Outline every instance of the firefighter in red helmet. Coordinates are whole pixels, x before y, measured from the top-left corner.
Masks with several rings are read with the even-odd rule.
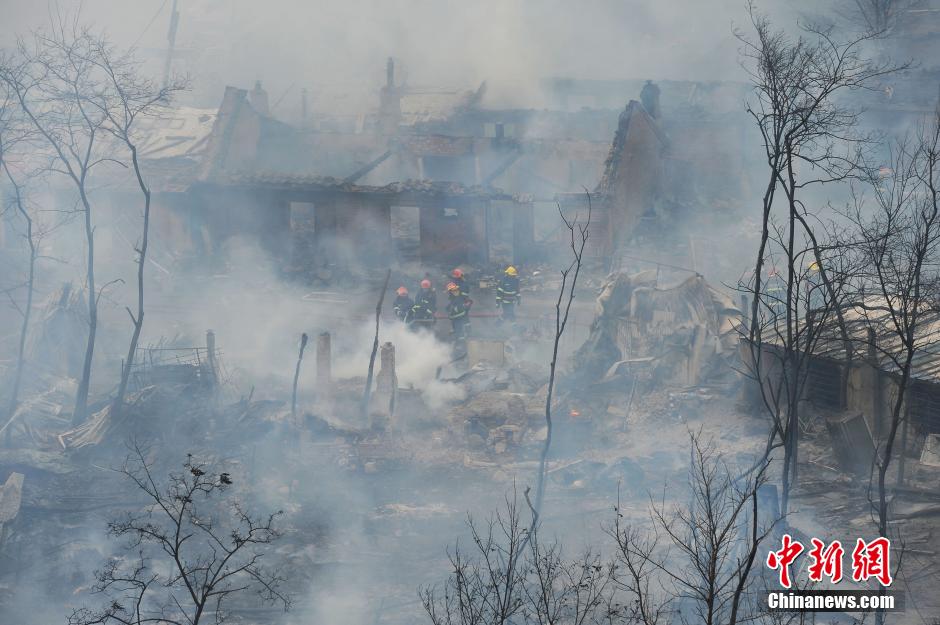
[[[415,297],[414,304],[412,310],[411,323],[416,328],[421,328],[432,329],[435,322],[435,314],[437,309],[436,298],[436,294],[432,288],[430,280],[426,278],[420,282],[420,289]]]
[[[406,287],[400,286],[397,290],[397,296],[393,303],[393,308],[396,316],[401,322],[408,323],[411,319],[412,311],[414,304],[414,302],[409,295]]]
[[[451,274],[452,278],[451,283],[456,284],[459,288],[460,293],[465,296],[469,296],[469,286],[463,271],[459,268],[454,268]]]

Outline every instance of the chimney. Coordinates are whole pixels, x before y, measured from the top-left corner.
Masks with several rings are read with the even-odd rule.
[[[386,85],[381,89],[377,125],[377,132],[383,135],[396,135],[401,121],[401,102],[400,93],[394,83],[394,61],[390,56],[387,61],[386,74]]]
[[[270,116],[268,100],[268,94],[262,87],[261,81],[257,80],[249,96],[249,101],[252,107],[261,115],[266,116]]]

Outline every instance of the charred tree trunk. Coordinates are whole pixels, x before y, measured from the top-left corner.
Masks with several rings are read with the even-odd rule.
[[[94,250],[94,232],[91,208],[84,185],[85,178],[82,176],[79,190],[84,212],[84,225],[86,241],[86,272],[89,324],[87,340],[80,381],[77,390],[72,419],[73,424],[78,424],[85,420],[86,414],[97,329],[98,317],[98,296],[95,285]]]
[[[571,221],[566,218],[559,207],[559,213],[570,234],[569,244],[573,259],[567,268],[561,271],[562,281],[555,307],[555,330],[545,408],[546,438],[540,456],[535,501],[532,505],[532,527],[536,528],[541,513],[544,496],[547,460],[552,440],[553,426],[552,411],[559,345],[567,325],[582,264],[583,253],[589,236],[592,208],[590,194],[586,192],[588,207],[587,220],[583,226],[577,223],[577,217]]]
[[[144,279],[145,275],[144,271],[149,238],[149,229],[151,205],[151,192],[142,175],[136,145],[130,144],[131,159],[137,183],[144,199],[143,223],[140,246],[136,249],[138,253],[137,284],[137,310],[136,315],[127,307],[127,311],[133,323],[133,331],[124,365],[117,395],[114,401],[114,409],[118,411],[123,409],[130,373],[134,364],[136,353],[144,321],[144,300],[145,288]]]
[[[306,333],[302,333],[298,357],[296,364],[292,388],[291,415],[293,418],[296,414],[297,390],[301,367],[304,351],[308,341],[308,336]]]
[[[378,302],[376,306],[375,323],[375,335],[371,353],[361,409],[361,416],[365,421],[368,417],[369,406],[374,375],[374,366],[379,346],[379,338],[380,318],[385,296],[390,279],[391,269],[388,269],[386,275]]]
[[[14,190],[14,201],[17,210],[26,222],[26,233],[25,238],[29,248],[29,256],[28,275],[26,284],[27,296],[25,307],[22,313],[23,317],[18,341],[16,365],[13,384],[7,410],[7,419],[1,430],[5,430],[5,441],[9,445],[12,432],[10,428],[15,416],[18,403],[18,396],[25,364],[25,346],[31,318],[32,304],[34,294],[35,266],[38,253],[37,245],[34,237],[33,220],[26,209],[19,184],[15,181],[5,161],[1,161],[5,173]]]

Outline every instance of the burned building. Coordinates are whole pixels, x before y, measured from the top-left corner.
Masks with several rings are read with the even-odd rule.
[[[597,145],[585,149],[583,141],[526,141],[506,135],[501,123],[492,137],[421,132],[410,126],[373,132],[335,132],[298,128],[264,115],[252,105],[258,97],[244,90],[228,88],[207,136],[201,138],[198,163],[155,159],[146,166],[176,171],[179,181],[185,181],[185,192],[166,207],[165,221],[185,215],[189,231],[171,237],[181,249],[211,255],[231,237],[247,237],[291,267],[335,262],[348,264],[352,255],[367,265],[386,265],[390,259],[447,264],[467,263],[482,264],[498,259],[522,262],[532,253],[535,192],[549,203],[555,190],[539,187],[539,180],[553,179],[559,171],[571,178],[571,158],[598,163],[601,152]],[[389,99],[402,100],[402,94],[386,84],[382,101],[387,109]],[[427,116],[416,116],[414,124],[427,123]],[[458,99],[458,111],[466,109],[466,100]]]
[[[660,97],[650,97],[652,85],[606,85],[607,92],[622,94],[627,87],[646,94],[647,106],[631,99],[621,112],[605,108],[569,110],[484,109],[485,84],[474,91],[436,91],[398,85],[390,60],[375,112],[354,116],[305,114],[298,125],[275,119],[260,80],[251,90],[227,87],[218,110],[175,108],[141,129],[143,167],[153,190],[154,263],[216,256],[230,239],[246,239],[270,253],[285,270],[295,274],[352,265],[388,265],[390,261],[447,264],[537,261],[557,247],[561,233],[558,206],[582,213],[589,188],[593,210],[590,254],[611,258],[642,235],[671,229],[691,210],[711,210],[734,202],[710,192],[722,176],[743,179],[743,159],[733,148],[743,134],[736,118],[727,117],[727,89],[693,83],[663,83]],[[139,200],[133,178],[125,171],[115,171],[100,193],[107,194],[103,254],[130,239],[110,216],[127,217],[122,208]],[[545,88],[548,93],[574,87],[562,81]],[[601,88],[593,82],[580,90]]]

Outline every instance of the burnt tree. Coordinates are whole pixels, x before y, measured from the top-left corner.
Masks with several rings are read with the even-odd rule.
[[[29,40],[20,40],[14,57],[0,69],[0,79],[13,96],[17,105],[52,159],[47,171],[63,176],[74,188],[83,219],[86,250],[85,273],[89,324],[84,358],[73,410],[73,422],[81,422],[86,415],[98,323],[98,303],[101,292],[96,286],[93,207],[90,176],[98,166],[113,159],[104,146],[102,139],[107,136],[108,114],[92,102],[100,100],[104,87],[104,80],[99,69],[91,60],[97,45],[95,37],[87,30],[61,16],[57,16],[49,29],[35,32]]]
[[[864,175],[864,155],[874,142],[871,137],[856,133],[859,111],[843,105],[842,93],[873,88],[877,79],[901,68],[895,64],[868,60],[863,53],[865,45],[877,35],[870,32],[842,41],[830,27],[804,23],[801,36],[794,38],[775,28],[752,4],[749,8],[753,35],[736,33],[743,46],[743,60],[751,79],[752,94],[745,108],[760,132],[767,179],[760,208],[761,235],[751,276],[741,282],[740,288],[751,297],[747,341],[750,352],[748,368],[761,390],[761,402],[772,423],[766,454],[782,446],[782,509],[786,514],[790,488],[795,480],[799,446],[800,403],[812,346],[815,336],[802,330],[806,316],[799,283],[807,268],[814,265],[829,313],[835,315],[849,361],[853,351],[839,303],[844,296],[832,266],[833,255],[824,224],[804,202],[808,187],[845,183]],[[768,380],[782,376],[783,384],[775,384],[781,393],[772,397],[765,387]],[[781,355],[777,362],[768,363],[764,353],[767,342]],[[769,328],[761,316],[769,309],[775,321]],[[771,277],[780,283],[771,293],[766,279]],[[771,263],[772,275],[766,275],[766,265]]]
[[[228,619],[227,605],[237,596],[256,592],[263,602],[289,607],[291,599],[280,589],[285,579],[263,565],[269,547],[281,536],[274,523],[280,512],[256,517],[229,495],[234,480],[228,473],[215,471],[189,456],[179,472],[171,473],[165,484],[159,484],[153,474],[147,450],[135,444],[120,470],[145,498],[145,506],[108,523],[109,535],[126,541],[126,556],[112,557],[97,573],[93,592],[107,597],[102,608],[82,608],[74,611],[68,619],[69,625],[197,625],[208,622],[221,623]]]
[[[164,81],[164,85],[159,87],[141,74],[138,62],[130,52],[119,53],[104,37],[91,38],[85,53],[89,56],[85,60],[94,66],[101,77],[101,88],[90,100],[90,106],[95,107],[106,120],[103,129],[125,149],[142,202],[142,221],[140,237],[134,247],[137,257],[137,293],[136,312],[126,307],[133,329],[122,371],[117,393],[113,403],[114,409],[120,411],[123,407],[129,379],[144,322],[145,266],[150,235],[149,231],[152,195],[141,161],[138,129],[141,121],[158,116],[170,104],[177,93],[187,88],[186,80]]]

